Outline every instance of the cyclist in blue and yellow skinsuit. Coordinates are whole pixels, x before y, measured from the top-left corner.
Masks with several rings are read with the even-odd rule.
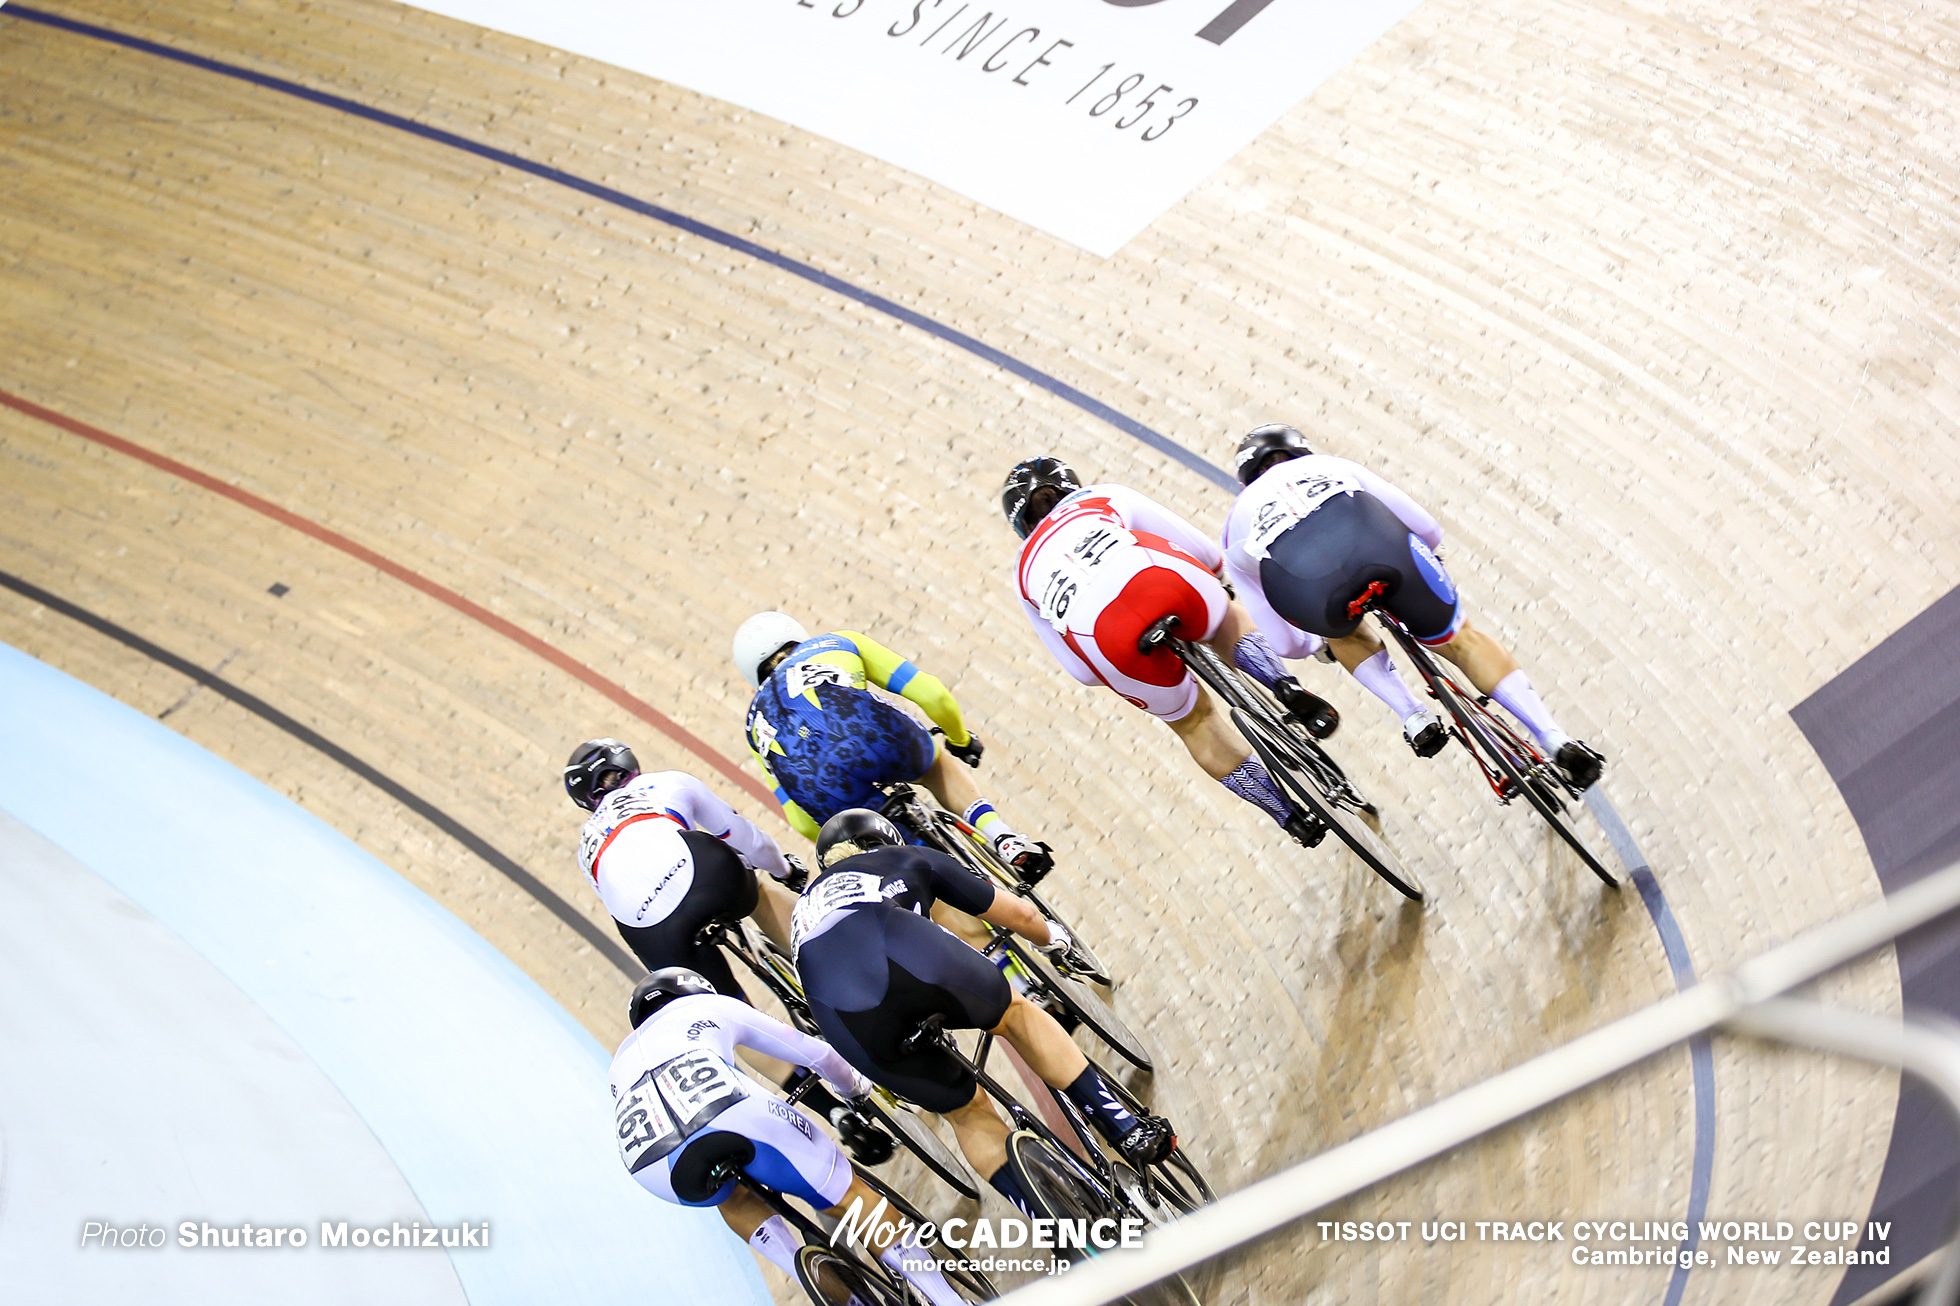
[[[747,739],[792,827],[814,841],[823,821],[846,808],[880,806],[879,784],[921,782],[947,810],[958,813],[991,841],[997,853],[1032,883],[1053,866],[1047,847],[1015,832],[944,753],[977,768],[984,746],[965,726],[959,706],[942,682],[862,633],[844,631],[812,637],[797,621],[778,611],[751,616],[735,633],[733,659],[756,692],[747,714]],[[909,715],[872,693],[869,684],[914,702],[943,733],[944,745]]]

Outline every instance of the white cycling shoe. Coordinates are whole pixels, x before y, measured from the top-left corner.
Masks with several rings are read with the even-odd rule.
[[[1432,757],[1445,747],[1449,739],[1449,729],[1441,717],[1433,712],[1421,712],[1408,718],[1403,724],[1405,738],[1417,756],[1425,758]]]

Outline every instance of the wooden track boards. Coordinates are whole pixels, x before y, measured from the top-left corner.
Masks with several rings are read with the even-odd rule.
[[[1429,5],[1113,259],[1096,261],[870,159],[679,89],[379,3],[63,4],[61,13],[343,95],[613,186],[808,262],[1006,351],[1221,462],[1245,426],[1288,419],[1402,483],[1439,515],[1476,617],[1521,652],[1555,711],[1613,755],[1607,784],[1651,860],[1704,975],[1877,894],[1854,824],[1786,711],[1957,580],[1950,10],[1864,10]],[[696,237],[418,137],[131,50],[0,17],[0,320],[8,391],[234,483],[484,605],[738,755],[745,688],[725,660],[733,625],[761,606],[872,631],[951,683],[990,745],[983,780],[1009,816],[1067,854],[1056,898],[1087,921],[1164,1063],[1155,1088],[1223,1187],[1235,1187],[1673,991],[1666,959],[1635,895],[1605,896],[1519,813],[1480,802],[1461,757],[1418,765],[1353,686],[1308,668],[1349,722],[1337,741],[1436,899],[1418,915],[1341,858],[1295,850],[1187,764],[1159,726],[1050,667],[1007,595],[1012,544],[993,502],[1007,464],[1046,449],[1217,526],[1223,494],[1047,393],[921,332]],[[631,738],[649,766],[703,767],[597,692],[416,590],[283,525],[16,411],[0,409],[0,567],[222,674],[443,807],[603,925],[570,855],[577,824],[554,779],[571,744],[597,732]],[[0,592],[0,637],[168,721],[361,841],[505,950],[604,1040],[622,1032],[620,973],[521,891],[418,817],[238,706],[55,614]],[[1682,1218],[1695,1124],[1686,1058],[1670,1058],[1355,1203],[1350,1214],[1394,1218]],[[1867,1203],[1889,1131],[1894,1079],[1835,1063],[1718,1045],[1712,1216],[1849,1219]],[[1235,1257],[1213,1301],[1658,1301],[1667,1271],[1577,1271],[1555,1249],[1323,1247],[1305,1230]],[[1690,1276],[1686,1301],[1824,1302],[1836,1276],[1714,1269]],[[1896,972],[1880,962],[1827,989],[1878,1010],[1896,1002]]]

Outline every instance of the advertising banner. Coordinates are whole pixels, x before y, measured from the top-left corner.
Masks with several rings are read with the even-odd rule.
[[[455,0],[420,0],[420,7],[672,82],[795,125],[926,177],[1095,254],[1109,256],[1415,6],[1414,0],[1013,0]]]

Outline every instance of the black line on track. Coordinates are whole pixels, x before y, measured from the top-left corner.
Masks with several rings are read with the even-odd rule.
[[[0,571],[0,586],[89,628],[213,691],[334,761],[428,821],[507,878],[587,942],[626,976],[637,979],[645,970],[621,946],[526,869],[455,818],[343,748],[254,695],[183,658],[90,611],[8,573]]]

